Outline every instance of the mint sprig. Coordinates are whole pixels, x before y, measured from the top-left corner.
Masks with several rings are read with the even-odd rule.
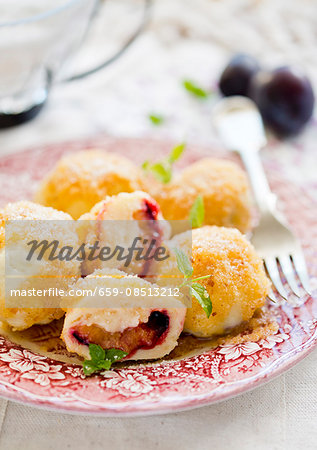
[[[167,157],[160,161],[155,163],[150,163],[149,161],[145,161],[142,165],[142,169],[146,172],[151,172],[156,179],[164,184],[166,184],[170,182],[172,178],[172,169],[173,165],[182,155],[185,149],[186,145],[185,143],[181,143],[173,148],[171,152]]]
[[[185,79],[182,83],[184,88],[188,92],[193,96],[200,99],[204,99],[208,98],[211,94],[212,93],[208,91],[197,85],[194,81],[189,79]]]
[[[113,348],[108,350],[105,350],[100,346],[96,344],[89,344],[89,352],[91,359],[83,361],[83,371],[86,376],[89,376],[96,372],[104,370],[110,370],[112,363],[117,362],[123,359],[128,354],[120,349]]]
[[[178,268],[185,278],[188,278],[192,276],[193,270],[192,266],[187,256],[183,251],[178,248],[174,248],[175,256],[176,254],[177,264]]]
[[[165,120],[163,116],[158,114],[149,114],[148,119],[149,117],[149,119],[153,125],[158,126],[162,124]]]
[[[190,287],[191,292],[192,294],[197,300],[200,304],[204,311],[205,311],[207,318],[209,318],[212,312],[212,303],[209,295],[205,287],[198,283],[192,283]]]
[[[146,172],[151,172],[154,177],[159,181],[165,184],[169,183],[172,177],[172,172],[170,164],[169,164],[165,161],[160,162],[152,164],[148,161],[145,161],[142,165],[142,169]]]
[[[191,293],[197,300],[205,312],[208,319],[210,317],[212,310],[212,303],[208,292],[204,286],[197,282],[197,281],[208,278],[212,275],[208,275],[192,278],[193,270],[192,266],[189,259],[186,254],[182,250],[178,248],[173,248],[176,256],[177,264],[179,271],[184,275],[184,280],[180,287],[187,286],[190,288]]]
[[[179,160],[183,153],[185,149],[186,145],[185,143],[181,143],[181,144],[175,146],[172,150],[170,154],[167,159],[168,163],[172,165],[173,164],[178,160]]]
[[[191,220],[192,228],[200,228],[203,223],[205,215],[205,212],[203,199],[201,195],[198,195],[196,199],[190,210],[189,218],[190,222]]]

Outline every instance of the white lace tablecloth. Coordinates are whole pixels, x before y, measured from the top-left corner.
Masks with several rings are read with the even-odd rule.
[[[210,116],[213,100],[203,105],[188,97],[181,87],[182,78],[192,78],[208,88],[214,87],[224,63],[232,52],[243,50],[258,56],[268,66],[289,63],[299,64],[308,72],[317,90],[317,4],[315,0],[172,0],[157,0],[151,25],[126,56],[104,71],[86,80],[70,85],[56,86],[46,107],[37,119],[18,128],[0,132],[0,154],[18,151],[34,145],[85,138],[105,133],[120,136],[150,136],[155,138],[194,141],[212,146],[218,144],[212,129]],[[154,417],[136,418],[98,418],[68,415],[27,407],[0,399],[0,449],[100,449],[194,449],[265,449],[278,450],[317,449],[317,352],[315,351],[297,366],[274,381],[251,392],[225,402],[196,410]],[[287,174],[293,182],[303,185],[316,197],[317,131],[316,119],[312,126],[299,138],[282,146],[275,142],[262,154],[265,159],[273,155],[284,163]],[[89,60],[101,53],[105,32],[108,44],[116,34],[111,27],[111,9],[114,5],[106,2],[104,8],[105,26],[99,26],[99,32],[89,52]],[[151,111],[163,114],[167,120],[163,127],[154,128],[146,118]]]

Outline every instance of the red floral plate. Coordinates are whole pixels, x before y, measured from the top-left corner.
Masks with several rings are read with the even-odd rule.
[[[34,353],[0,337],[0,396],[33,405],[57,409],[62,411],[112,415],[129,415],[163,413],[200,406],[223,400],[258,386],[282,373],[299,361],[313,349],[317,342],[317,299],[306,296],[299,307],[289,305],[279,306],[271,304],[279,324],[279,332],[257,342],[221,346],[193,357],[113,370],[103,375],[85,378],[81,367],[59,362]],[[1,205],[7,202],[31,197],[35,184],[63,153],[90,147],[100,147],[121,153],[139,162],[154,155],[167,153],[171,145],[157,141],[101,138],[85,143],[70,143],[38,148],[0,159]],[[316,253],[317,241],[314,213],[315,204],[309,192],[309,186],[296,186],[287,181],[287,168],[275,159],[271,158],[265,162],[271,185],[279,197],[281,204],[293,229],[300,238],[305,251],[312,282],[316,287],[317,267]],[[186,164],[200,157],[212,154],[227,158],[233,156],[205,148],[188,148],[182,163]]]

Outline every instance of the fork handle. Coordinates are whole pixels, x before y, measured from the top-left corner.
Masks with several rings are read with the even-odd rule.
[[[274,212],[276,205],[276,196],[272,192],[269,186],[266,175],[263,168],[259,154],[259,152],[252,150],[247,150],[239,149],[237,151],[241,158],[247,171],[257,206],[261,215],[264,215],[269,212]]]

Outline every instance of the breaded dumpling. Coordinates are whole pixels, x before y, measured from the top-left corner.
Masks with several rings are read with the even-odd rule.
[[[205,211],[205,217],[204,224],[238,228],[243,233],[247,232],[251,227],[251,200],[250,190],[246,174],[238,165],[233,162],[214,158],[204,158],[187,167],[167,185],[158,185],[158,183],[150,183],[145,180],[148,190],[152,196],[156,199],[160,206],[165,219],[170,220],[185,220],[189,219],[190,210],[196,199],[200,194],[203,198]]]
[[[89,211],[94,205],[108,195],[113,195],[123,192],[132,192],[140,188],[139,177],[139,170],[131,161],[124,157],[113,153],[108,153],[101,150],[86,150],[64,156],[44,179],[41,183],[35,197],[35,201],[41,204],[53,207],[59,210],[67,212],[75,219],[79,217],[84,213]]]
[[[47,240],[48,245],[54,240],[58,241],[57,251],[66,246],[78,247],[78,237],[76,231],[75,223],[68,214],[27,201],[21,201],[14,203],[10,203],[0,210],[0,319],[16,330],[22,330],[30,327],[35,324],[46,324],[63,316],[64,312],[59,306],[60,298],[58,297],[53,300],[46,295],[34,297],[30,293],[26,296],[17,296],[11,293],[11,287],[20,292],[30,292],[33,288],[42,292],[50,287],[67,291],[70,284],[80,277],[80,262],[75,260],[67,261],[58,259],[52,260],[50,256],[51,246],[41,259],[37,260],[38,253],[28,261],[26,257],[29,253],[30,249],[29,243],[34,240],[38,243]],[[7,303],[14,304],[14,307],[6,307]],[[59,307],[51,307],[53,301]],[[9,220],[8,228],[4,227]],[[39,303],[43,307],[38,307]]]
[[[236,229],[212,226],[206,226],[175,236],[169,243],[170,248],[180,247],[192,260],[193,278],[208,275],[211,277],[198,281],[206,288],[212,302],[212,314],[208,318],[196,299],[192,297],[192,306],[187,309],[184,331],[200,337],[206,337],[223,334],[242,323],[252,318],[256,309],[263,306],[270,289],[270,283],[265,273],[262,261],[246,238]],[[161,266],[165,274],[171,274],[174,270],[173,259],[167,260],[167,267]],[[192,238],[192,256],[188,250]]]
[[[109,267],[118,269],[144,276],[153,273],[155,260],[154,255],[155,250],[161,245],[162,241],[170,237],[170,228],[168,223],[164,220],[157,202],[147,193],[140,191],[136,191],[132,193],[123,193],[113,196],[109,196],[94,206],[90,212],[81,216],[78,222],[78,231],[81,241],[92,245],[98,240],[100,247],[107,247],[113,249],[117,246],[122,247],[126,251],[133,246],[133,242],[136,242],[136,246],[143,249],[143,255],[148,250],[148,259],[143,259],[138,261],[134,258],[135,252],[131,261],[127,266],[124,259],[119,260],[114,257],[101,262],[100,258],[91,261],[87,260],[82,264],[83,273],[86,274],[92,273],[96,268]]]
[[[67,309],[64,325],[61,337],[64,341],[68,350],[86,358],[90,358],[88,345],[92,343],[97,344],[106,350],[111,348],[120,349],[128,353],[126,360],[153,359],[160,358],[171,352],[177,344],[177,340],[183,329],[186,309],[178,297],[159,299],[150,294],[157,286],[137,277],[116,270],[108,271],[97,271],[83,279],[79,280],[72,288],[76,292],[100,292],[107,289],[114,294],[110,297],[102,296],[83,297],[77,296],[76,301],[72,308]],[[141,288],[148,295],[139,297],[137,291],[141,292]],[[99,307],[104,304],[104,308]]]

